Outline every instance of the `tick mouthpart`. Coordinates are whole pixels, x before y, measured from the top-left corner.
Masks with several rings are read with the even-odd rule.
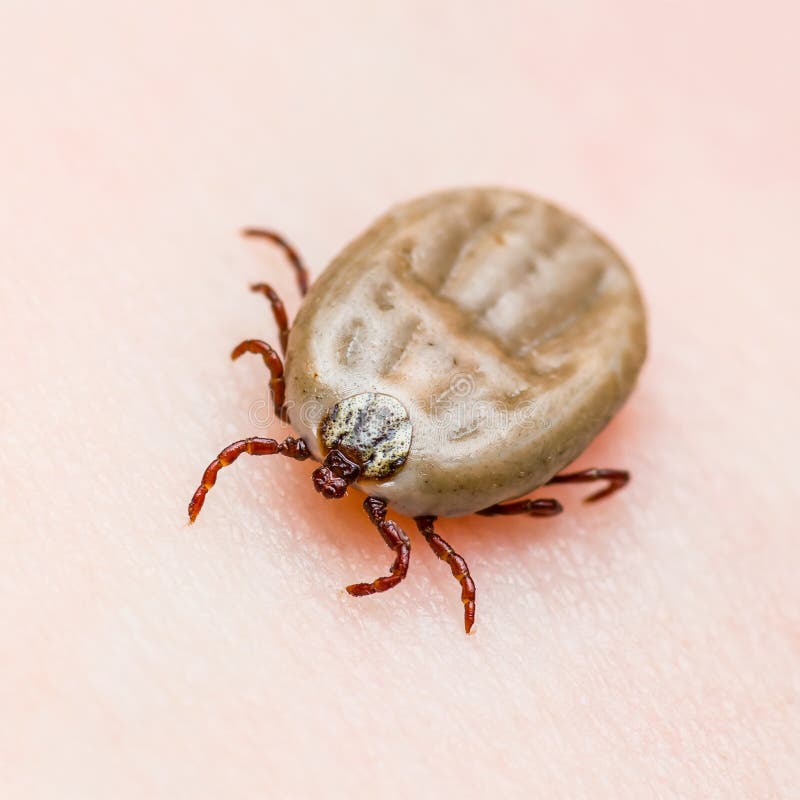
[[[315,490],[327,499],[338,499],[345,496],[347,487],[358,479],[362,468],[339,451],[334,449],[327,456],[323,464],[312,472],[312,480]]]

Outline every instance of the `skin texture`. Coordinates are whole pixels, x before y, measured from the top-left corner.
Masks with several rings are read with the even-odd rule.
[[[338,254],[305,298],[289,338],[286,366],[286,395],[293,426],[320,458],[318,432],[327,411],[343,399],[375,390],[396,398],[408,411],[414,433],[405,467],[394,475],[357,484],[366,492],[385,498],[394,509],[409,515],[462,516],[535,490],[576,458],[606,424],[630,393],[646,352],[645,312],[633,277],[619,255],[580,220],[542,200],[521,192],[491,187],[469,187],[433,193],[392,207]]]
[[[797,14],[794,4],[709,3],[385,4],[232,4],[11,2],[0,8],[2,363],[0,478],[0,796],[16,798],[422,797],[587,798],[792,798],[800,785],[800,610],[798,523],[798,208],[800,204]],[[437,522],[437,532],[467,559],[478,592],[476,633],[464,636],[456,581],[406,518],[396,517],[412,542],[409,578],[386,594],[354,599],[342,587],[386,574],[394,557],[362,510],[359,493],[329,503],[313,491],[310,461],[244,456],[222,473],[194,527],[185,527],[185,507],[211,457],[236,438],[289,435],[280,423],[263,428],[268,372],[256,356],[230,363],[230,348],[251,336],[279,345],[268,302],[247,286],[268,281],[296,313],[295,275],[277,249],[236,235],[243,225],[271,226],[287,233],[310,263],[312,276],[375,215],[401,199],[448,186],[484,183],[520,186],[576,210],[619,243],[649,302],[650,355],[631,399],[574,467],[617,466],[632,470],[631,485],[593,507],[579,502],[594,486],[551,487],[566,513],[547,519],[477,517]]]

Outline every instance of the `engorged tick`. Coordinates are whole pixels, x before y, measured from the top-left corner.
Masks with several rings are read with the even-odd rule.
[[[346,587],[353,597],[385,591],[406,578],[411,546],[405,531],[385,516],[389,507],[413,517],[422,536],[460,583],[467,634],[475,619],[475,587],[464,559],[433,530],[436,518],[469,514],[551,516],[563,511],[557,499],[517,499],[544,485],[606,481],[587,501],[600,500],[628,483],[629,473],[619,469],[592,469],[559,475],[590,443],[628,397],[646,354],[645,312],[634,279],[621,257],[591,229],[561,209],[524,193],[491,187],[438,192],[394,207],[340,253],[310,289],[290,330],[283,302],[267,283],[251,287],[270,301],[285,362],[267,342],[246,339],[232,351],[234,360],[247,351],[261,356],[270,373],[270,388],[277,416],[295,427],[297,439],[250,438],[228,445],[208,467],[189,505],[189,521],[194,522],[219,471],[244,453],[320,461],[312,476],[314,488],[327,499],[342,498],[350,485],[367,493],[364,509],[395,557],[389,576]],[[308,289],[307,272],[295,249],[272,231],[246,229],[245,235],[264,238],[282,248],[295,268],[301,295]]]

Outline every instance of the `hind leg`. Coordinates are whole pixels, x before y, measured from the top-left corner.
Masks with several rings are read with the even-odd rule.
[[[573,483],[586,483],[602,480],[607,481],[608,485],[586,498],[584,502],[594,502],[608,496],[622,488],[630,481],[630,473],[624,470],[591,468],[580,472],[559,474],[553,477],[544,485],[551,485]],[[563,511],[563,507],[559,501],[554,499],[526,499],[491,506],[475,513],[485,516],[513,515],[522,514],[537,517],[545,517],[557,515]]]
[[[256,228],[247,228],[242,231],[243,235],[250,238],[258,238],[273,243],[283,250],[295,271],[298,285],[301,295],[305,295],[308,289],[309,283],[308,272],[304,263],[296,249],[281,235],[271,230]]]
[[[546,485],[551,485],[569,483],[585,483],[603,480],[609,484],[587,497],[584,502],[594,502],[610,495],[624,487],[630,480],[630,473],[626,470],[591,468],[579,472],[562,474],[554,476]]]
[[[478,515],[489,516],[503,516],[523,514],[535,517],[547,517],[557,515],[563,511],[563,507],[560,502],[554,499],[527,499],[494,505],[476,512]]]

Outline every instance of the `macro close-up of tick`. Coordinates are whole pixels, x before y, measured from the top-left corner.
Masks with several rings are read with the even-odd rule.
[[[800,255],[795,220],[800,203],[799,115],[800,3],[772,2],[343,2],[158,3],[6,3],[0,9],[6,125],[0,126],[3,242],[0,516],[3,723],[0,739],[0,800],[311,800],[440,800],[800,799],[800,598],[796,468]]]
[[[405,579],[410,563],[410,540],[403,528],[386,516],[390,509],[411,517],[434,554],[448,565],[460,586],[467,634],[475,623],[475,585],[465,559],[434,531],[437,518],[469,515],[550,517],[564,510],[554,498],[521,499],[536,489],[556,484],[601,482],[587,501],[603,499],[624,486],[631,478],[625,469],[604,467],[564,472],[612,418],[631,392],[646,354],[646,319],[640,294],[628,266],[604,239],[572,215],[534,196],[506,189],[472,188],[436,192],[394,207],[345,248],[310,287],[307,270],[296,250],[279,233],[247,228],[244,234],[280,246],[294,267],[303,302],[292,326],[279,295],[265,282],[250,287],[270,302],[283,356],[265,340],[249,339],[233,348],[233,360],[247,352],[261,356],[270,374],[269,385],[276,415],[296,432],[282,441],[254,436],[226,446],[209,465],[189,505],[189,520],[194,523],[221,470],[242,455],[276,455],[320,462],[312,474],[313,487],[326,499],[342,498],[350,485],[365,493],[364,510],[395,557],[387,576],[347,586],[348,594],[358,597],[386,591]]]

